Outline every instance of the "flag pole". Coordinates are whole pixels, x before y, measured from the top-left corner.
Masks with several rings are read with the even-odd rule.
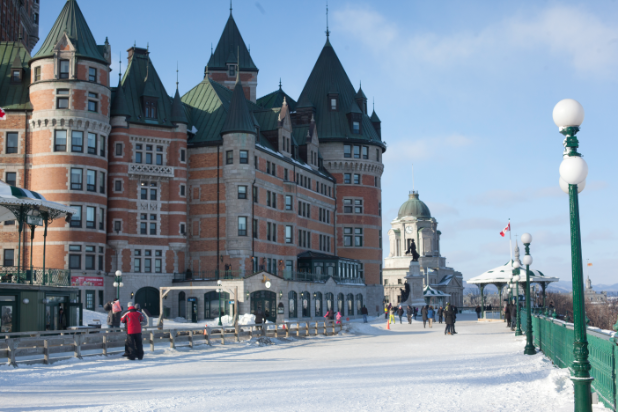
[[[509,238],[510,252],[510,256],[511,266],[513,269],[513,254],[512,241],[512,237],[511,233],[512,231],[510,219],[509,217]]]

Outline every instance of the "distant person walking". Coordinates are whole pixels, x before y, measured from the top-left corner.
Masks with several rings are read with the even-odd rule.
[[[396,323],[395,322],[395,308],[392,308],[390,311],[389,319],[389,323],[392,324]]]
[[[404,311],[402,307],[400,305],[397,310],[397,314],[400,320],[400,324],[402,324],[402,317],[404,313]]]
[[[406,313],[409,325],[410,324],[412,323],[413,309],[412,307],[408,305],[406,309]]]
[[[434,316],[435,314],[433,306],[429,306],[428,311],[428,323],[430,328],[432,328],[432,325],[434,320]]]
[[[421,315],[423,323],[424,329],[426,326],[426,324],[428,320],[428,305],[426,305],[422,307],[421,311]]]
[[[368,311],[366,307],[366,306],[363,305],[362,309],[361,307],[361,313],[363,317],[363,323],[368,323],[367,321]]]
[[[505,306],[504,312],[505,314],[505,319],[507,323],[507,327],[510,327],[511,325],[511,312],[510,305],[507,303]]]
[[[342,323],[341,320],[342,316],[340,312],[337,312],[336,319],[336,324],[340,324]]]
[[[453,324],[452,322],[451,330],[452,334],[457,334],[457,332],[455,330],[455,326],[457,315],[458,308],[454,305],[451,305],[451,310],[453,314]]]
[[[384,310],[385,321],[387,319],[388,319],[389,310],[387,305],[386,307],[385,305]]]
[[[142,360],[144,355],[142,337],[142,329],[141,324],[145,319],[144,315],[140,312],[138,312],[134,306],[130,305],[128,308],[128,312],[121,318],[121,322],[126,324],[127,335],[126,344],[127,355],[130,360],[134,360],[137,359]]]
[[[438,320],[441,325],[443,322],[443,318],[444,310],[442,306],[440,306],[438,310]]]
[[[448,302],[444,310],[445,320],[446,326],[445,331],[445,335],[447,334],[452,335],[452,325],[454,324],[454,320],[452,308]]]
[[[475,311],[477,315],[477,320],[480,319],[481,309],[480,305],[477,305],[475,309]]]
[[[108,312],[107,323],[109,328],[120,328],[121,319],[122,307],[119,300],[115,299],[114,301],[107,302],[104,306],[104,310]]]

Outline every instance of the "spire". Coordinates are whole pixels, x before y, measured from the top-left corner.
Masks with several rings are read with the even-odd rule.
[[[177,74],[176,89],[177,90],[178,90],[179,80],[179,75],[178,64],[178,60],[177,63],[177,71],[176,69]]]
[[[239,70],[257,72],[258,70],[251,57],[248,49],[243,39],[232,15],[230,15],[215,49],[211,54],[208,64],[210,70],[228,70],[228,64],[240,60]]]
[[[221,135],[232,133],[241,133],[256,134],[256,131],[252,117],[248,107],[240,78],[237,75],[237,80],[230,103],[224,125],[221,131]]]
[[[282,86],[281,79],[280,77],[279,86],[279,90],[282,90]]]
[[[119,78],[118,87],[120,87],[121,83],[121,75],[122,71],[121,67],[121,58],[122,54],[123,53],[119,52]]]
[[[230,16],[232,16],[232,11],[233,9],[232,4],[232,0],[230,0]]]
[[[328,0],[326,3],[326,34],[327,42],[329,42],[329,37],[330,33],[329,29],[328,14]]]
[[[84,57],[109,65],[101,49],[97,44],[84,16],[75,0],[68,0],[65,4],[61,12],[41,47],[34,58],[38,58],[53,57],[59,42],[63,41],[65,34],[75,48],[75,52],[78,57]]]
[[[171,118],[171,122],[176,124],[180,123],[187,124],[189,123],[187,119],[184,107],[179,94],[178,85],[174,97],[172,104]]]
[[[123,86],[119,80],[119,83],[112,103],[110,116],[121,116],[130,117],[130,112],[127,104]]]

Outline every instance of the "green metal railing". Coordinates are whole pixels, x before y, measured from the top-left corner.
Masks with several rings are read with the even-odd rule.
[[[201,281],[209,281],[223,279],[242,279],[250,276],[257,272],[250,271],[230,270],[208,270],[193,272],[189,271],[181,273],[174,273],[173,282]],[[337,284],[356,284],[360,285],[364,284],[364,279],[359,277],[357,278],[351,278],[327,275],[323,273],[319,274],[310,272],[296,272],[284,270],[279,273],[272,274],[275,276],[279,276],[286,280],[309,282],[326,283],[331,276]]]
[[[600,400],[606,407],[616,411],[617,399],[618,373],[617,366],[618,352],[617,339],[611,336],[609,332],[593,327],[587,327],[587,334],[589,353],[589,360],[592,367],[590,373],[593,378],[592,385],[592,390],[598,394]],[[574,337],[573,324],[542,315],[532,315],[532,324],[534,343],[558,368],[570,368],[574,359],[573,349]],[[525,308],[522,312],[522,330],[525,322]]]
[[[18,268],[13,266],[0,266],[0,284],[4,283],[15,284],[45,285],[52,286],[71,286],[71,274],[70,270],[47,268],[44,270],[41,268],[24,269],[18,270]]]

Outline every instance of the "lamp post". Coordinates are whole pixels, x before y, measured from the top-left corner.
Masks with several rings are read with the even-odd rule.
[[[522,334],[520,323],[520,319],[519,296],[519,279],[520,281],[519,270],[520,264],[518,260],[514,261],[513,265],[516,271],[516,275],[513,275],[512,279],[515,284],[516,295],[515,299],[516,311],[516,325],[515,336],[521,336]]]
[[[523,258],[523,262],[526,266],[526,287],[525,291],[527,312],[526,313],[527,322],[526,329],[526,345],[524,350],[524,354],[529,355],[536,355],[536,350],[533,343],[533,336],[531,316],[531,306],[530,273],[529,268],[533,261],[532,257],[530,254],[530,244],[532,240],[532,237],[528,232],[521,235],[521,240],[525,247],[525,254]]]
[[[113,284],[113,285],[116,289],[116,299],[120,301],[119,296],[120,287],[123,287],[124,285],[122,281],[122,272],[119,270],[118,269],[115,273],[115,280]]]
[[[222,307],[221,302],[221,296],[222,288],[221,290],[222,283],[220,279],[219,281],[218,279],[217,284],[220,287],[217,289],[219,300],[219,318],[218,325],[221,326],[222,326],[221,315],[221,311]]]
[[[578,102],[572,99],[564,99],[557,103],[553,111],[553,119],[561,134],[565,135],[563,159],[559,169],[560,175],[560,187],[569,194],[572,274],[573,302],[574,334],[572,374],[571,378],[574,384],[575,410],[579,412],[592,412],[591,401],[591,383],[593,379],[590,375],[591,366],[588,360],[589,353],[586,330],[586,319],[584,301],[584,290],[580,225],[579,216],[578,193],[584,189],[588,171],[588,167],[585,161],[577,150],[579,145],[576,135],[584,118],[584,109]]]

